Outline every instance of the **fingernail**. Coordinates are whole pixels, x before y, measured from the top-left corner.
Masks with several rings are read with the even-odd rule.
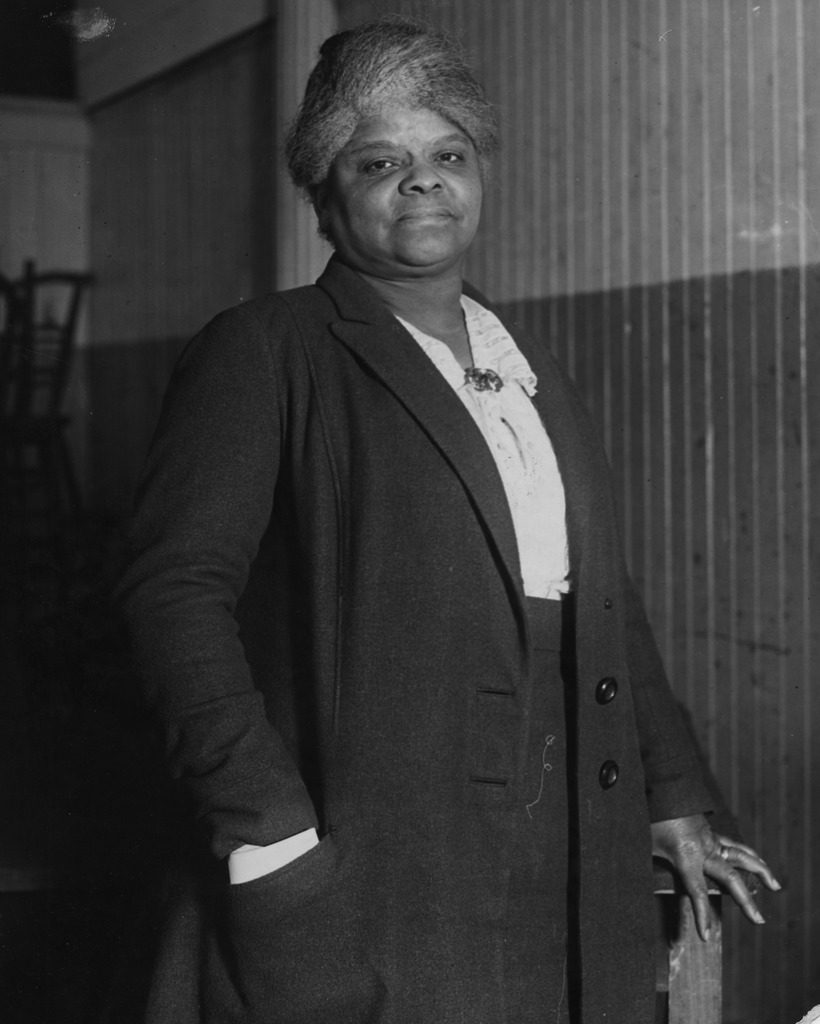
[[[776,891],[780,891],[782,888],[781,884],[777,879],[773,879],[773,889]]]
[[[711,929],[712,928],[708,927],[704,930],[704,941],[709,942],[711,939]]]
[[[765,920],[762,915],[759,911],[755,911],[754,915],[754,919],[757,924],[765,924]]]

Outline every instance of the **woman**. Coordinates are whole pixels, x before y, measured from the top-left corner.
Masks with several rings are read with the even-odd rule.
[[[737,869],[756,872],[771,889],[778,884],[754,851],[713,835],[703,815],[710,803],[642,611],[624,570],[604,457],[575,391],[542,345],[501,321],[462,281],[463,262],[479,223],[484,177],[497,140],[492,112],[452,43],[409,24],[392,20],[334,36],[324,44],[287,146],[292,177],[307,192],[336,253],[316,285],[262,298],[218,316],[186,350],[175,373],[144,477],[132,533],[135,554],[121,591],[148,697],[166,728],[168,759],[210,853],[183,861],[168,891],[168,922],[147,1016],[151,1021],[370,1022],[381,1024],[522,1024],[529,1021],[650,1022],[653,1015],[652,852],[668,857],[682,875],[704,935],[709,924],[704,874],[725,884],[753,921],[761,919]]]

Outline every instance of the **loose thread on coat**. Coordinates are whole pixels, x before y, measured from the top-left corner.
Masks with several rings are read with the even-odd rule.
[[[543,795],[546,774],[552,771],[552,764],[547,760],[549,749],[555,741],[556,737],[550,734],[545,737],[544,745],[542,750],[541,767],[541,773],[539,789],[537,796],[535,800],[525,805],[528,816],[532,819],[532,813],[531,809],[539,803]]]
[[[562,988],[558,1004],[555,1013],[555,1018],[556,1024],[560,1024],[563,1009],[567,992],[567,957],[565,956],[563,963],[563,970],[562,974],[563,978],[562,983]]]

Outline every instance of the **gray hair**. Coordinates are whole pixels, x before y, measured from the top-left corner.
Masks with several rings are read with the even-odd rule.
[[[361,116],[393,102],[429,109],[452,123],[471,139],[483,168],[499,145],[495,114],[459,48],[450,38],[408,20],[390,19],[369,23],[327,38],[320,50],[320,58],[308,79],[304,99],[286,138],[285,153],[293,184],[311,194],[326,180],[333,160],[352,135]]]

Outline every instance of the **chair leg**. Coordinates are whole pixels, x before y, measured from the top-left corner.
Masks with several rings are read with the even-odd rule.
[[[62,475],[70,510],[74,513],[80,512],[82,507],[82,500],[69,445],[65,434],[61,431],[58,438],[59,452],[58,458],[62,471]]]

